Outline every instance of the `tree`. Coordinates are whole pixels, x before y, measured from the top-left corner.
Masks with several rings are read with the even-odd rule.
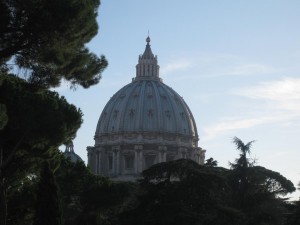
[[[44,166],[41,172],[40,179],[38,187],[37,195],[36,212],[34,221],[33,225],[62,225],[62,220],[61,201],[60,196],[59,189],[54,177],[53,173],[50,168],[48,162],[46,161]]]
[[[205,165],[206,166],[216,167],[218,164],[218,162],[211,157],[212,158],[207,159]]]
[[[11,190],[7,192],[7,200],[8,204],[7,211],[8,209],[7,216],[8,214],[7,220],[9,225],[20,225],[18,224],[27,225],[32,225],[34,219],[36,206],[35,203],[37,188],[40,174],[37,174],[37,176],[29,176],[23,179],[22,178],[22,183],[18,183],[17,187],[14,186],[12,192]]]
[[[6,112],[6,106],[4,104],[0,104],[0,130],[4,128],[7,123],[8,120]]]
[[[39,169],[40,162],[45,159],[53,157],[56,154],[58,146],[72,139],[75,135],[82,122],[82,112],[74,106],[68,103],[63,97],[59,97],[57,93],[52,91],[35,89],[32,85],[15,76],[6,74],[1,74],[2,81],[0,88],[1,103],[6,106],[6,112],[8,119],[6,126],[0,131],[0,153],[1,157],[0,166],[0,225],[6,224],[6,202],[7,190],[14,191],[14,187],[18,187],[18,184],[30,174],[35,174]]]
[[[89,51],[85,45],[97,34],[98,28],[96,19],[97,15],[97,10],[100,4],[100,0],[91,0],[87,1],[69,0],[0,0],[0,67],[4,67],[13,60],[16,65],[25,71],[25,75],[30,82],[36,85],[44,87],[58,86],[62,78],[69,80],[73,86],[80,85],[86,88],[99,82],[102,71],[107,67],[107,62],[104,56],[98,57]]]
[[[136,203],[129,209],[121,215],[122,224],[127,225],[142,224],[140,225],[155,224],[170,225],[174,224],[191,225],[195,224],[202,225],[221,225],[230,224],[243,225],[241,214],[235,209],[230,206],[230,195],[231,191],[227,182],[227,178],[230,171],[224,168],[207,166],[202,166],[191,160],[180,159],[173,161],[160,163],[153,166],[143,172],[143,177],[140,181],[140,189],[138,194]]]
[[[80,203],[80,199],[82,195],[85,191],[90,186],[95,184],[97,179],[95,175],[91,173],[91,171],[85,166],[83,162],[79,161],[75,163],[71,162],[70,158],[66,158],[61,153],[60,156],[55,160],[59,161],[59,166],[55,173],[56,180],[61,190],[62,200],[63,220],[65,225],[71,224],[75,224],[76,215],[80,214],[82,210],[82,206]]]
[[[231,163],[232,170],[231,181],[232,189],[234,190],[233,195],[234,206],[242,211],[247,217],[247,224],[249,225],[282,224],[284,219],[285,210],[284,205],[284,199],[279,198],[296,190],[292,182],[280,174],[278,173],[260,166],[255,166],[255,162],[247,158],[253,143],[252,141],[245,144],[239,139],[236,136],[233,141],[240,152],[240,157],[236,159],[235,163]]]
[[[290,202],[288,205],[289,211],[289,215],[288,213],[286,225],[300,225],[300,199],[299,199],[296,201]],[[300,182],[298,184],[298,188],[296,189],[300,190]]]
[[[112,181],[105,177],[97,176],[97,183],[92,184],[85,188],[80,197],[80,203],[82,207],[82,210],[76,219],[75,225],[92,225],[113,224],[117,224],[117,215],[120,209],[131,196],[131,190],[135,188],[135,184],[128,182],[120,182]]]
[[[60,162],[55,174],[56,180],[60,188],[62,196],[63,215],[64,225],[72,225],[77,224],[79,225],[116,224],[116,215],[119,208],[131,195],[130,194],[131,190],[134,189],[134,184],[130,182],[116,182],[104,177],[94,175],[84,163],[79,161],[75,163],[71,162],[69,158],[65,158],[62,154],[56,160]]]

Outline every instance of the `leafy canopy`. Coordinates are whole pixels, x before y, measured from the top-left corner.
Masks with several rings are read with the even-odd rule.
[[[62,78],[69,80],[73,86],[80,85],[86,88],[90,86],[98,83],[101,77],[101,72],[107,67],[107,62],[104,56],[98,57],[89,51],[85,45],[97,34],[98,28],[96,19],[97,15],[97,10],[100,4],[99,0],[26,0],[0,0],[0,67],[4,67],[12,59],[17,66],[22,69],[29,82],[46,88],[51,87],[58,86]]]
[[[30,168],[36,165],[36,158],[49,156],[61,145],[74,137],[82,122],[82,112],[73,105],[68,103],[64,97],[59,97],[58,93],[46,90],[37,90],[28,83],[16,76],[1,74],[3,81],[0,87],[1,102],[6,106],[6,112],[8,117],[8,121],[5,127],[0,131],[1,143],[1,149],[3,157],[3,163],[1,167],[4,176],[7,176],[7,179],[16,179],[16,172],[24,173],[28,173]]]

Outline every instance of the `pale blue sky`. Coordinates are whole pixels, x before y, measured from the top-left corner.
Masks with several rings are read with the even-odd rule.
[[[99,33],[88,46],[96,55],[104,54],[109,62],[109,67],[104,71],[102,80],[98,85],[87,90],[80,88],[74,92],[62,86],[59,90],[70,102],[81,108],[84,114],[84,122],[74,141],[75,152],[86,160],[86,147],[94,145],[93,137],[100,114],[109,98],[122,87],[130,82],[135,73],[138,55],[143,53],[148,29],[150,33],[152,52],[158,56],[158,61],[161,68],[160,77],[183,97],[192,111],[196,121],[200,140],[198,145],[207,150],[206,158],[212,157],[218,161],[220,166],[228,167],[228,162],[239,156],[231,140],[235,135],[245,142],[255,140],[252,151],[252,157],[256,157],[258,164],[281,173],[296,184],[300,181],[300,44],[300,0],[190,0],[185,2],[176,0],[154,0],[150,1],[136,0],[121,1],[111,0],[102,0],[98,19],[100,28]]]

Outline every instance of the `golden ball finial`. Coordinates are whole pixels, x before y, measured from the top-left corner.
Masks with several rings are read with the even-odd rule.
[[[146,39],[147,44],[151,43],[150,42],[150,38],[149,35]]]

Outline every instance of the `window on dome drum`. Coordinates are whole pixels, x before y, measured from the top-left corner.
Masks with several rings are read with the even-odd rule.
[[[145,155],[145,169],[147,169],[152,166],[155,162],[156,155]]]
[[[166,159],[167,162],[171,161],[175,159],[175,155],[169,154],[167,154]]]
[[[109,155],[108,158],[108,168],[109,170],[113,170],[113,159],[112,155]]]
[[[129,170],[134,169],[134,155],[124,155],[124,159],[125,169]]]

